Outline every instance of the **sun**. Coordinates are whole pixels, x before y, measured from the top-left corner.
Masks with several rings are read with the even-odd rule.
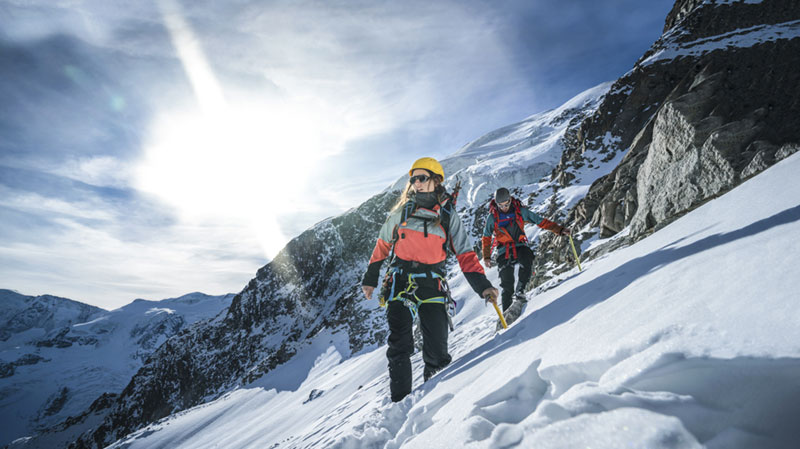
[[[184,220],[234,220],[251,226],[261,242],[267,257],[272,258],[287,240],[277,223],[277,218],[284,212],[291,209],[295,196],[291,194],[304,188],[316,162],[325,154],[326,143],[312,111],[306,111],[301,108],[275,104],[267,106],[227,106],[222,113],[208,114],[198,110],[164,114],[156,120],[136,174],[137,188],[156,195],[173,206]]]
[[[272,259],[288,240],[278,225],[278,217],[290,210],[296,198],[291,193],[304,189],[314,165],[325,155],[337,152],[342,140],[340,127],[333,126],[335,118],[328,107],[312,96],[266,96],[259,92],[237,92],[237,98],[253,98],[251,103],[230,103],[224,93],[234,91],[236,86],[223,86],[216,77],[179,5],[173,0],[158,0],[164,21],[195,96],[184,109],[171,108],[160,112],[151,123],[141,160],[136,170],[136,189],[154,194],[174,207],[182,219],[193,222],[201,220],[247,225],[261,242],[266,257]]]

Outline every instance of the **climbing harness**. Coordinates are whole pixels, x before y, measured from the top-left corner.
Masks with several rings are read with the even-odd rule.
[[[433,272],[405,273],[398,267],[391,267],[387,272],[381,294],[379,298],[381,307],[386,307],[390,301],[401,301],[409,310],[412,316],[412,321],[417,319],[419,305],[427,303],[439,303],[445,305],[447,309],[448,322],[451,332],[454,328],[452,319],[456,312],[457,304],[451,295],[450,290],[445,278],[438,273]],[[418,278],[436,279],[438,284],[438,289],[444,295],[423,299],[419,298],[416,293],[419,288]],[[395,293],[395,288],[398,279],[403,279],[405,276],[406,286],[402,291]]]
[[[396,245],[400,237],[400,225],[405,226],[410,217],[423,220],[423,236],[428,237],[428,225],[431,218],[415,216],[417,206],[413,200],[407,202],[403,207],[400,224],[393,228],[390,254],[388,259],[390,263],[383,280],[379,297],[379,303],[381,307],[386,307],[390,301],[401,301],[409,310],[412,315],[412,320],[416,320],[419,306],[424,303],[440,303],[446,306],[450,331],[454,329],[453,320],[457,307],[456,301],[452,297],[447,281],[440,273],[444,271],[445,265],[444,261],[433,265],[428,265],[402,260],[396,255]],[[443,246],[444,254],[448,253],[448,247],[452,246],[449,229],[451,217],[461,185],[459,180],[453,193],[449,195],[440,203],[434,206],[432,210],[439,215],[439,223],[444,231],[445,239]],[[436,288],[442,295],[424,299],[418,297],[417,292],[421,278],[430,279],[435,279],[437,283]],[[395,289],[399,281],[405,281],[405,288],[397,293]]]

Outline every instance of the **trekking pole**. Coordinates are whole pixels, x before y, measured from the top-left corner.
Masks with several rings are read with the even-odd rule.
[[[572,251],[578,266],[580,272],[582,269],[580,262],[580,259],[575,248],[573,240],[571,234],[568,236],[571,245]]]
[[[503,315],[497,304],[493,302],[492,304],[493,304],[495,310],[498,315],[503,328],[503,329],[507,329],[507,324]]]
[[[494,296],[490,293],[485,296],[486,301],[491,302],[495,310],[498,315],[503,328],[503,329],[507,329],[507,324],[503,315],[496,302],[497,297],[493,297],[494,301],[490,301],[488,300]]]

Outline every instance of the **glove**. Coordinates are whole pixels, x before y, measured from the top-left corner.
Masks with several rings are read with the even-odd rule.
[[[496,305],[497,305],[497,298],[499,293],[497,289],[493,287],[489,287],[491,288],[488,288],[482,292],[482,296],[485,300],[486,304],[490,302]]]
[[[367,299],[371,299],[375,287],[370,286],[362,285],[362,291]]]
[[[486,268],[491,268],[493,265],[491,258],[485,258],[483,261]]]

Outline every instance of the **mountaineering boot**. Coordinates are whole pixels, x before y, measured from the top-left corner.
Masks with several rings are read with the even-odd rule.
[[[527,300],[524,294],[518,293],[514,294],[514,299],[511,305],[503,314],[507,324],[509,325],[515,321],[519,318],[523,312],[527,304]]]
[[[450,363],[452,359],[449,353],[446,358],[441,362],[441,365],[435,366],[430,365],[426,362],[423,374],[424,380],[426,382],[437,373],[446,367]]]
[[[435,374],[442,369],[440,368],[435,368],[429,367],[426,365],[423,372],[424,382],[426,382]]]

